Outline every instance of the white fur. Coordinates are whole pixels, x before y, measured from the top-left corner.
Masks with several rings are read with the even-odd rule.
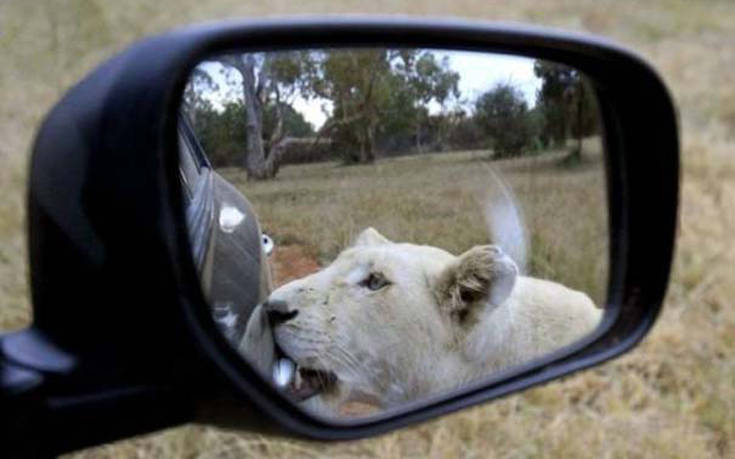
[[[601,312],[585,294],[550,281],[521,276],[512,260],[495,246],[478,246],[458,257],[438,248],[391,242],[371,228],[361,234],[354,246],[342,252],[333,263],[319,272],[287,284],[272,292],[268,302],[285,302],[290,310],[299,310],[294,318],[276,327],[274,333],[279,346],[301,366],[332,371],[339,379],[336,389],[307,401],[307,407],[334,413],[344,401],[366,402],[385,408],[460,386],[502,369],[534,359],[574,342],[592,331],[600,321]],[[372,273],[384,276],[391,284],[376,291],[370,290],[363,281]]]

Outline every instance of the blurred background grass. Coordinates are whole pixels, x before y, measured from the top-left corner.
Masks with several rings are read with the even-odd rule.
[[[385,158],[371,164],[345,166],[336,161],[312,164],[283,166],[275,180],[248,181],[246,170],[239,168],[218,169],[224,177],[243,192],[254,206],[262,228],[276,243],[275,256],[286,246],[299,247],[321,266],[329,265],[366,227],[373,226],[392,241],[431,245],[458,255],[474,246],[490,243],[500,244],[507,253],[513,249],[497,239],[500,235],[491,233],[487,220],[498,216],[492,210],[501,191],[495,176],[502,177],[523,217],[528,240],[527,254],[511,254],[517,257],[525,255],[523,274],[555,281],[588,294],[597,305],[604,305],[607,284],[608,238],[605,178],[600,137],[594,135],[583,142],[583,163],[570,167],[563,164],[568,154],[564,148],[526,157],[489,161],[489,151],[459,151]]]
[[[735,325],[733,267],[735,263],[735,32],[735,3],[729,0],[653,0],[646,2],[603,0],[558,0],[541,3],[530,0],[504,2],[483,0],[347,1],[322,0],[254,2],[229,0],[131,1],[60,0],[40,2],[0,1],[0,232],[0,329],[14,329],[28,323],[30,315],[24,228],[24,198],[27,163],[33,135],[43,115],[67,88],[98,63],[139,37],[193,21],[304,13],[393,13],[527,22],[605,35],[637,50],[653,63],[671,89],[680,110],[684,161],[682,203],[678,250],[673,278],[662,317],[641,346],[627,356],[594,369],[493,403],[374,439],[330,445],[270,438],[190,425],[78,453],[90,457],[310,457],[314,456],[415,457],[735,457]]]

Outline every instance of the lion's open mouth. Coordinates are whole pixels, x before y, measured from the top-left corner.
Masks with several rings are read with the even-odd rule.
[[[330,371],[299,366],[296,362],[289,357],[276,345],[276,357],[273,369],[273,381],[276,386],[282,389],[299,401],[302,401],[324,392],[328,391],[336,386],[338,379],[336,375]]]

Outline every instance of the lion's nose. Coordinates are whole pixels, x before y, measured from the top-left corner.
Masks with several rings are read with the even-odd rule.
[[[294,318],[298,314],[298,310],[289,310],[288,305],[285,301],[277,300],[268,300],[263,305],[264,308],[271,326],[274,327]]]

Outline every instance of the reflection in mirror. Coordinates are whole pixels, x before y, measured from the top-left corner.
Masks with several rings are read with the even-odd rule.
[[[181,177],[193,255],[213,317],[223,334],[260,373],[302,408],[329,417],[367,416],[460,389],[569,346],[593,332],[601,320],[606,292],[608,243],[604,164],[595,94],[580,71],[559,64],[517,56],[440,50],[367,48],[215,55],[195,67],[184,92],[179,127]]]

